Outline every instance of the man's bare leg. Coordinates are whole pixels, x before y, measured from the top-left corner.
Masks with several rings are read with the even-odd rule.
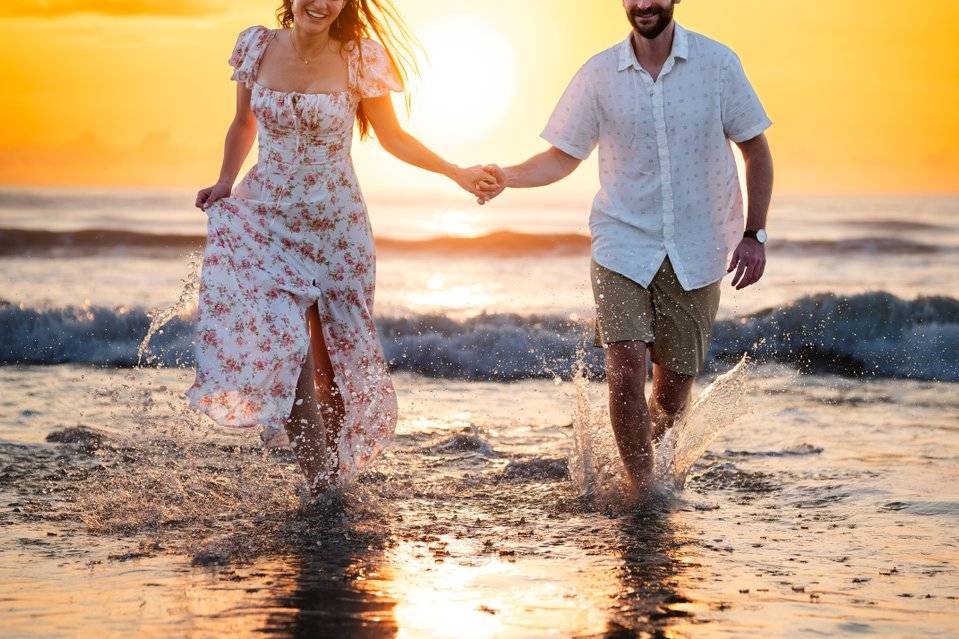
[[[649,409],[652,425],[652,435],[653,441],[658,441],[668,429],[674,425],[677,418],[687,407],[691,398],[691,392],[695,377],[677,372],[659,364],[653,363],[653,385],[649,405]]]
[[[287,428],[287,432],[298,462],[314,492],[323,492],[337,479],[338,439],[345,412],[341,395],[335,383],[333,370],[322,332],[322,327],[317,308],[314,304],[307,312],[307,323],[310,340],[307,358],[297,384],[296,398]]]
[[[647,372],[646,361],[647,344],[639,341],[609,343],[605,350],[606,373],[609,390],[609,407],[612,426],[620,455],[625,467],[629,481],[637,494],[646,495],[652,486],[654,458],[653,453],[651,420],[644,393]]]

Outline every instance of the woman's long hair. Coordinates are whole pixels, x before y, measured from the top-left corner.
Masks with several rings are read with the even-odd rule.
[[[405,87],[410,73],[418,70],[414,48],[418,44],[395,9],[391,0],[347,0],[342,11],[330,27],[330,36],[341,43],[354,42],[358,47],[360,38],[375,38],[383,45],[391,62],[396,69]],[[284,0],[276,13],[279,25],[284,28],[291,28],[294,22],[293,0]],[[361,105],[357,111],[357,121],[361,139],[366,138],[370,130],[370,122]],[[407,108],[409,105],[409,96],[407,92]]]

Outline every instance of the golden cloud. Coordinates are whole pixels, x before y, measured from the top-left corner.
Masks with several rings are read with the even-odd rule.
[[[58,17],[79,14],[96,14],[119,17],[130,16],[154,16],[189,17],[207,15],[220,12],[225,9],[225,0],[4,0],[0,5],[0,17]]]

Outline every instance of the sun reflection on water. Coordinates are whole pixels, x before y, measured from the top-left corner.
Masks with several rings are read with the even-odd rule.
[[[496,299],[489,286],[477,281],[462,280],[451,273],[434,273],[426,277],[423,289],[410,291],[407,302],[411,308],[428,309],[442,309],[446,312],[455,311],[479,311],[483,309],[492,307]]]
[[[590,573],[588,585],[580,571],[562,568],[560,561],[529,558],[513,561],[510,557],[484,556],[472,540],[459,540],[443,537],[443,551],[465,559],[438,558],[423,543],[404,543],[395,549],[395,576],[390,586],[397,603],[393,611],[400,637],[453,636],[463,639],[484,639],[490,637],[529,636],[531,630],[543,631],[550,628],[577,628],[579,632],[589,634],[602,632],[607,628],[608,611],[614,602],[608,593],[616,592],[617,583],[594,583],[595,579],[610,575],[603,571]]]

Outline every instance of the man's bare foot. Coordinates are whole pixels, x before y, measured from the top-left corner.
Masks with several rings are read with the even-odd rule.
[[[625,488],[625,506],[629,507],[633,507],[647,502],[653,494],[654,484],[653,472],[649,472],[647,476],[638,479],[628,474],[627,475],[627,480],[624,484]]]

